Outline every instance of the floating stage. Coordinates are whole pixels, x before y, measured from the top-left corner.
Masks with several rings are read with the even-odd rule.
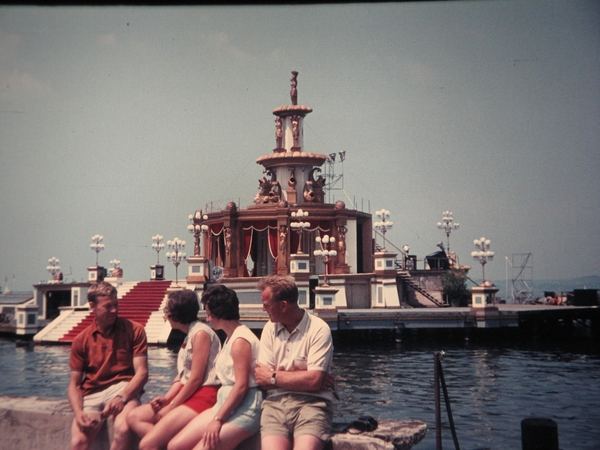
[[[381,330],[401,333],[405,330],[469,329],[480,329],[513,330],[525,335],[559,331],[573,334],[578,333],[597,336],[599,329],[600,309],[596,306],[564,306],[500,304],[483,308],[459,307],[434,308],[360,309],[316,310],[311,311],[326,321],[334,332],[371,331]],[[253,330],[261,330],[268,319],[265,312],[257,310],[241,310],[241,321]],[[201,311],[201,317],[205,314]]]

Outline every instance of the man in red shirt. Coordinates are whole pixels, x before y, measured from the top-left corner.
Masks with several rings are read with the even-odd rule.
[[[94,322],[74,339],[71,349],[70,362],[71,375],[68,390],[68,399],[75,416],[71,432],[71,450],[88,450],[100,430],[105,419],[110,416],[114,417],[114,434],[111,450],[126,450],[130,448],[130,431],[126,421],[126,414],[141,403],[139,397],[148,378],[147,355],[147,341],[144,329],[141,325],[118,316],[118,301],[116,288],[107,282],[99,282],[90,287],[87,296],[90,307],[95,317]]]

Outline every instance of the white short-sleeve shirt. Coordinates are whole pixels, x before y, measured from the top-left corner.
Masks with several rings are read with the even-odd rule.
[[[305,311],[302,319],[296,328],[291,333],[280,323],[267,322],[261,335],[260,345],[259,362],[274,371],[279,370],[289,371],[304,370],[317,370],[330,373],[331,369],[333,353],[333,346],[330,328],[325,321]],[[321,397],[329,400],[333,399],[332,391],[326,390],[299,393]],[[269,398],[292,392],[281,388],[266,391]]]

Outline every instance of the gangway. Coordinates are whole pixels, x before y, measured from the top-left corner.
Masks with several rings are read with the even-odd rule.
[[[517,254],[512,254],[510,260],[505,254],[505,260],[507,264],[511,266],[511,300],[513,304],[526,304],[535,302],[535,297],[533,293],[533,257],[532,253],[519,253]],[[507,291],[505,295],[508,296],[508,286],[505,287]],[[508,276],[507,283],[508,285]]]

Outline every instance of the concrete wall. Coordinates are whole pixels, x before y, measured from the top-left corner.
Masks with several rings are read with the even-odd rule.
[[[70,432],[73,416],[71,409],[66,399],[54,399],[35,397],[24,397],[0,396],[0,448],[8,450],[64,450],[70,448]],[[92,447],[93,450],[103,450],[109,448],[108,431],[105,427]]]

